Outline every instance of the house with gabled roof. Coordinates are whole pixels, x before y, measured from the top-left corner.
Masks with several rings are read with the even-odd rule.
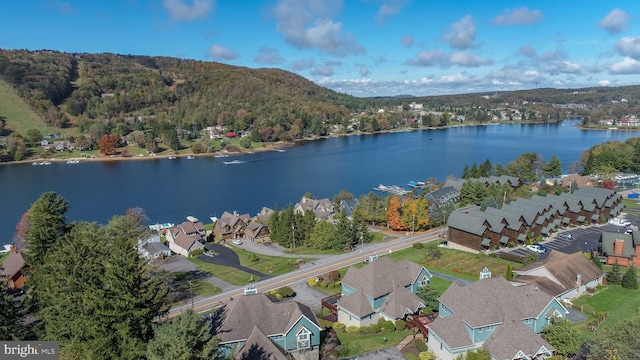
[[[546,258],[540,261],[526,265],[520,268],[513,270],[514,274],[518,275],[511,280],[512,284],[518,286],[530,284],[539,288],[549,294],[562,300],[566,299],[570,300],[583,294],[589,289],[602,285],[605,273],[581,252],[577,252],[570,254],[566,254],[558,251],[552,250]]]
[[[308,211],[312,211],[315,215],[316,219],[331,222],[333,222],[333,216],[335,212],[335,209],[332,201],[327,198],[321,199],[314,199],[303,197],[300,201],[294,205],[294,212],[303,214]]]
[[[440,188],[439,188],[428,193],[425,197],[428,201],[434,203],[438,206],[441,206],[450,202],[457,202],[460,198],[460,190],[452,186],[445,186]]]
[[[321,328],[313,312],[308,306],[292,300],[273,301],[265,294],[240,296],[232,299],[215,313],[216,319],[213,323],[217,324],[213,330],[219,340],[218,350],[223,357],[231,355],[236,359],[260,359],[289,360],[293,358],[298,360],[319,359],[320,335]]]
[[[251,221],[246,227],[244,233],[246,238],[253,242],[259,241],[265,239],[269,237],[270,233],[268,226],[256,221]]]
[[[5,258],[0,267],[0,277],[6,282],[8,290],[22,289],[25,285],[27,277],[25,274],[25,270],[28,266],[25,261],[25,255],[13,246],[11,246],[9,255]]]
[[[380,257],[361,268],[350,267],[341,282],[342,286],[341,297],[337,303],[338,315],[338,321],[348,326],[368,326],[375,323],[380,319],[391,320],[403,319],[407,316],[417,314],[425,306],[422,300],[416,295],[420,287],[429,283],[432,276],[423,266],[404,260],[396,262],[386,257]]]
[[[602,232],[600,237],[598,253],[606,258],[605,263],[608,265],[612,265],[617,264],[621,266],[628,266],[632,265],[636,267],[640,266],[640,231],[634,231],[630,234],[613,232]]]
[[[204,246],[203,243],[206,242],[204,225],[200,222],[192,222],[188,221],[167,229],[165,233],[168,245],[171,251],[184,256],[187,257],[194,251],[199,250],[204,250]]]
[[[545,359],[553,356],[555,349],[539,335],[553,317],[564,317],[567,311],[558,299],[532,285],[514,286],[501,277],[483,279],[464,286],[453,283],[439,299],[439,317],[427,325],[429,329],[428,347],[440,360],[452,360],[468,351],[483,348],[489,352],[493,359]]]
[[[250,223],[251,219],[250,214],[244,214],[240,215],[235,211],[232,213],[225,211],[217,221],[214,226],[214,234],[216,238],[221,238],[225,240],[244,237],[245,228]]]

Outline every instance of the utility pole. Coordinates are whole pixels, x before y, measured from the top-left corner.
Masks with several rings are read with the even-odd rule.
[[[194,311],[194,300],[193,298],[192,281],[189,280],[188,282],[190,287],[190,294],[191,302],[191,306],[192,314]]]

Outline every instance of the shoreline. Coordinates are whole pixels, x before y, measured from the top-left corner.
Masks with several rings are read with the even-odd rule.
[[[518,125],[540,125],[545,123],[539,122],[523,122],[515,123],[495,122],[483,124],[463,124],[449,125],[441,127],[432,127],[410,128],[396,129],[374,132],[338,133],[322,136],[309,137],[287,141],[282,141],[257,148],[247,149],[247,151],[232,152],[220,151],[212,153],[192,154],[168,154],[137,156],[133,155],[126,157],[118,155],[111,156],[103,155],[92,157],[41,158],[35,158],[24,160],[4,162],[0,162],[0,166],[4,165],[19,164],[24,164],[47,161],[59,163],[76,159],[83,162],[138,161],[145,161],[157,159],[167,159],[172,156],[176,158],[186,158],[190,156],[196,158],[201,158],[220,157],[248,155],[252,153],[260,152],[275,151],[279,149],[285,149],[299,143],[307,141],[313,141],[328,138],[351,136],[362,136],[380,134],[388,134],[404,132],[431,130],[442,130],[450,128],[468,126]],[[585,127],[580,124],[572,125],[580,130],[589,131],[632,131],[640,132],[640,129],[604,128],[597,128]],[[565,121],[575,119],[566,119]]]

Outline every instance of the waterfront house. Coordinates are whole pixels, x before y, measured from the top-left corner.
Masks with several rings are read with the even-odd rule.
[[[165,233],[166,238],[170,249],[174,252],[187,257],[194,251],[199,250],[204,250],[204,243],[206,242],[205,235],[205,230],[203,224],[200,222],[192,222],[188,221],[177,225],[177,226],[168,228]]]
[[[137,248],[140,255],[148,260],[167,258],[167,257],[171,256],[171,251],[169,247],[161,242],[160,235],[156,233],[153,233],[138,240],[138,244]]]
[[[632,265],[636,267],[640,267],[640,232],[634,230],[631,234],[612,232],[602,232],[601,235],[599,245],[599,254],[605,257],[605,261],[607,265],[617,264],[621,266],[628,266]]]
[[[214,226],[214,234],[216,238],[220,238],[224,240],[239,238],[244,237],[245,228],[251,222],[251,217],[247,214],[240,215],[235,211],[231,213],[225,211],[217,221]]]
[[[517,276],[512,279],[512,284],[519,286],[530,284],[535,286],[553,296],[563,300],[570,300],[584,294],[588,289],[592,289],[603,284],[605,273],[601,270],[589,259],[581,252],[577,252],[570,254],[566,254],[558,251],[552,250],[548,256],[543,260],[530,264],[524,266],[513,271]]]
[[[356,199],[347,199],[341,201],[340,206],[342,210],[349,219],[353,219],[353,214],[358,204],[358,200]]]
[[[8,290],[13,290],[22,289],[24,286],[27,278],[25,274],[25,270],[27,267],[24,254],[11,245],[9,255],[5,258],[0,267],[0,277],[6,282]]]
[[[429,201],[434,203],[438,206],[441,206],[451,202],[457,202],[460,198],[460,191],[452,186],[445,186],[435,190],[428,193],[425,197]]]
[[[556,298],[532,285],[513,286],[502,277],[488,277],[464,286],[453,283],[439,299],[439,317],[429,324],[428,347],[440,360],[452,360],[468,351],[483,348],[489,352],[493,359],[545,359],[553,356],[555,349],[539,335],[542,330],[553,317],[564,317],[567,311]]]
[[[215,314],[216,318],[213,324],[218,324],[213,330],[219,340],[218,350],[223,357],[231,355],[236,359],[283,359],[310,360],[319,358],[320,334],[321,328],[313,312],[308,306],[292,300],[273,301],[265,294],[238,296],[220,308]]]
[[[320,199],[313,199],[305,197],[302,197],[301,202],[294,204],[294,212],[303,214],[307,211],[311,211],[314,213],[317,220],[322,220],[326,221],[333,222],[333,215],[335,211],[333,203],[328,198]]]
[[[406,260],[396,262],[386,257],[372,257],[373,261],[361,268],[350,267],[341,282],[342,286],[341,297],[337,303],[338,321],[348,326],[367,326],[377,323],[378,319],[392,320],[403,319],[407,316],[417,314],[425,307],[423,301],[416,295],[420,287],[429,283],[432,275],[422,266]]]
[[[265,239],[269,237],[270,233],[268,226],[256,221],[251,221],[246,227],[244,232],[245,238],[253,242],[260,241]]]

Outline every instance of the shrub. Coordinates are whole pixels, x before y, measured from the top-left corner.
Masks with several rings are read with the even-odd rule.
[[[293,297],[295,294],[294,290],[290,287],[289,286],[285,286],[280,288],[276,291],[282,296],[285,297]]]
[[[316,279],[316,277],[313,277],[307,280],[307,284],[312,287],[314,287],[318,285],[318,283]]]
[[[434,354],[428,351],[424,351],[419,353],[419,359],[422,360],[435,360],[436,358]]]
[[[418,351],[423,352],[429,351],[427,346],[422,339],[416,339],[414,342],[415,345],[418,350]]]
[[[381,328],[381,331],[388,332],[392,332],[395,330],[396,326],[392,321],[380,319],[378,322]]]
[[[395,326],[398,331],[402,331],[406,329],[406,322],[404,320],[398,319],[400,320],[396,320],[395,325]]]
[[[425,246],[421,243],[415,243],[412,245],[414,249],[421,249]]]
[[[346,330],[346,326],[344,323],[336,322],[333,324],[333,328],[336,332],[340,332],[344,333]]]
[[[347,328],[347,332],[350,333],[359,333],[359,330],[360,328],[356,326],[350,326]]]
[[[427,248],[427,257],[428,257],[432,259],[438,259],[441,257],[442,253],[439,247],[435,247],[431,246]]]
[[[204,254],[204,250],[202,249],[198,249],[191,251],[189,254],[190,257],[196,257],[200,256]]]

